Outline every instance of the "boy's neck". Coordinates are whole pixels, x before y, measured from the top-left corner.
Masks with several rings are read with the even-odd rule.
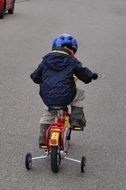
[[[75,57],[75,55],[74,51],[65,46],[64,47],[60,47],[53,49],[56,50],[65,51],[67,53],[74,57]]]
[[[75,55],[74,51],[65,46],[64,48],[68,53],[74,57],[75,57]]]

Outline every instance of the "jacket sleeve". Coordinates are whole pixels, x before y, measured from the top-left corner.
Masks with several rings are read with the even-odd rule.
[[[41,83],[42,75],[43,66],[42,62],[41,62],[38,67],[30,76],[31,78],[34,82],[34,83],[39,84]]]
[[[86,67],[83,67],[81,63],[79,62],[78,62],[75,67],[74,69],[74,73],[77,78],[85,83],[86,83],[86,84],[91,82],[93,78],[93,72]]]

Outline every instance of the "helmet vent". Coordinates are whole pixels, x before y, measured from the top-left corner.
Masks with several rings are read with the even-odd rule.
[[[63,36],[59,37],[63,40],[64,40],[64,37]]]
[[[69,39],[70,40],[74,39],[70,36]]]

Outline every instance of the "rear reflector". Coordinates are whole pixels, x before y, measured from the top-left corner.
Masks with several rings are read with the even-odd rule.
[[[52,145],[57,144],[57,139],[51,139],[51,143]]]

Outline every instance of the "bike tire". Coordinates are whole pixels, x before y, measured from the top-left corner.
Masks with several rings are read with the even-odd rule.
[[[58,146],[52,146],[51,149],[51,168],[54,173],[57,173],[59,171],[59,167],[61,159],[60,152]]]
[[[32,157],[31,153],[27,153],[26,156],[25,161],[25,165],[27,170],[31,170],[32,166]]]
[[[86,161],[86,157],[84,155],[81,160],[81,173],[85,173]]]

